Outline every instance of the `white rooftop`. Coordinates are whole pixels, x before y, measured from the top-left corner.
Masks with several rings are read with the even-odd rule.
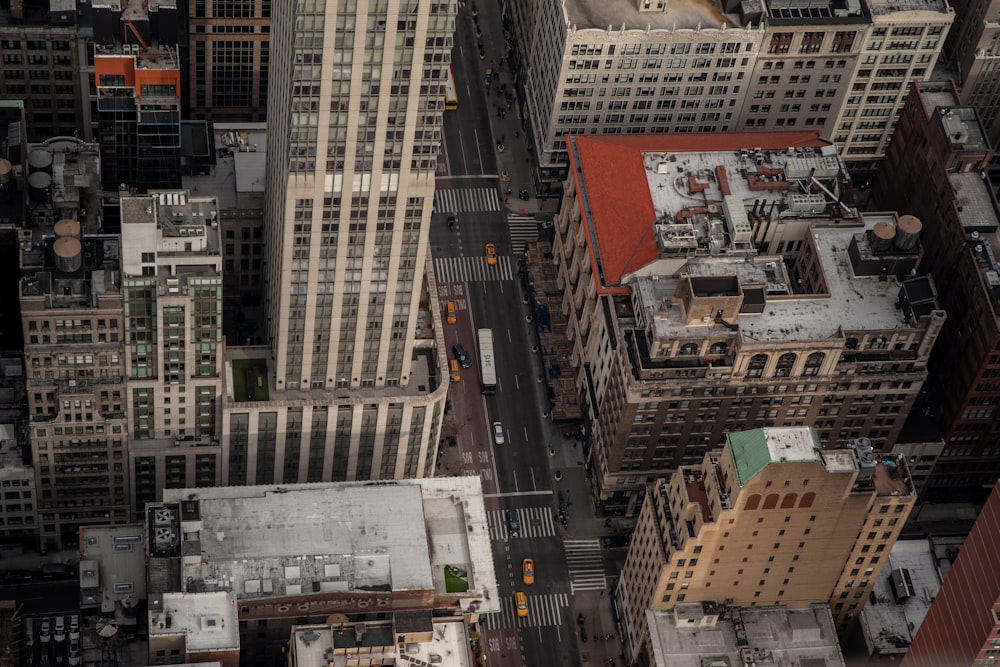
[[[448,565],[466,571],[470,590],[462,595],[463,603],[483,611],[497,611],[497,587],[481,483],[478,477],[457,477],[377,482],[355,482],[186,489],[172,489],[164,491],[164,503],[199,500],[201,562],[184,564],[182,578],[200,582],[205,590],[233,590],[239,598],[310,594],[318,584],[320,592],[350,591],[363,587],[386,587],[394,591],[431,589],[445,593],[444,567]]]
[[[172,635],[181,634],[185,636],[185,645],[187,653],[206,651],[239,650],[239,627],[235,594],[219,591],[198,593],[163,593],[162,598],[162,608],[150,610],[149,634],[151,638],[161,635]]]
[[[888,563],[875,583],[872,598],[864,607],[860,616],[860,623],[870,651],[880,654],[901,654],[905,653],[928,611],[930,604],[940,589],[943,576],[938,567],[938,560],[929,541],[921,540],[898,540],[891,550]],[[893,572],[904,568],[908,573],[913,595],[901,604],[896,604],[895,592],[891,580]]]
[[[928,12],[936,14],[947,14],[950,10],[950,6],[942,0],[867,0],[873,16],[895,14],[905,12],[909,13],[920,12]]]
[[[464,622],[460,619],[443,619],[433,621],[433,640],[425,643],[407,642],[402,648],[395,641],[390,627],[386,633],[376,631],[382,628],[370,628],[366,630],[366,640],[364,645],[370,649],[365,655],[372,660],[380,660],[376,664],[400,667],[438,664],[449,667],[472,667],[468,645],[469,640]],[[353,627],[339,628],[331,626],[315,625],[298,627],[293,630],[289,667],[313,667],[329,665],[337,667],[348,664],[346,655],[357,652],[357,635]]]
[[[883,281],[877,276],[855,276],[848,255],[848,246],[855,235],[864,232],[860,226],[852,228],[812,228],[808,233],[815,241],[829,292],[828,296],[796,295],[769,297],[762,314],[740,314],[739,324],[742,335],[753,340],[816,340],[835,337],[839,331],[870,331],[912,328],[896,305],[901,284],[892,275]],[[870,229],[875,221],[866,219],[864,229]]]
[[[825,604],[816,604],[806,609],[744,609],[724,614],[706,613],[699,603],[678,604],[676,612],[646,611],[655,665],[659,667],[743,667],[747,664],[766,665],[770,667],[843,667],[844,663],[829,606]],[[741,622],[745,631],[745,644],[738,641],[735,626]]]
[[[772,461],[815,461],[821,458],[818,439],[814,430],[809,427],[796,427],[764,428],[763,431],[770,455]]]
[[[732,28],[741,26],[739,17],[735,14],[725,15],[720,11],[718,3],[699,0],[670,0],[665,3],[665,11],[639,12],[637,0],[567,0],[563,5],[568,27],[581,30],[592,29],[604,31],[613,26],[613,30],[664,30],[691,29],[701,28],[708,29],[725,27]]]

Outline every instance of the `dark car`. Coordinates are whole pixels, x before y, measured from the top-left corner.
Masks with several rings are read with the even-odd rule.
[[[463,368],[467,368],[471,367],[471,360],[463,345],[461,343],[457,343],[453,346],[453,350],[455,357]]]
[[[607,536],[602,538],[602,544],[606,547],[613,548],[628,547],[631,541],[631,535],[615,535],[613,536]]]
[[[32,581],[35,576],[34,572],[26,570],[11,570],[3,574],[3,581],[6,583],[14,583]]]
[[[511,535],[515,535],[519,534],[520,530],[519,512],[515,509],[510,509],[507,516],[508,522],[508,529]]]

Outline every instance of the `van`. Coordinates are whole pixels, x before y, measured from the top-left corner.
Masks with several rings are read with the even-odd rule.
[[[448,301],[446,305],[446,320],[448,324],[456,324],[457,320],[455,301]]]

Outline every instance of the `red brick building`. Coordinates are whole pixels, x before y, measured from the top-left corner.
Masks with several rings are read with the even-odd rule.
[[[980,514],[944,582],[900,667],[965,667],[996,664],[1000,645],[1000,544],[1000,484],[997,484]]]
[[[895,131],[894,137],[872,190],[869,210],[895,210],[921,218],[925,251],[918,270],[932,274],[939,291],[940,305],[949,315],[928,362],[929,405],[933,406],[945,444],[921,493],[928,500],[971,500],[983,502],[1000,473],[1000,352],[1000,246],[997,203],[981,173],[993,154],[976,109],[962,105],[953,84],[914,84]]]

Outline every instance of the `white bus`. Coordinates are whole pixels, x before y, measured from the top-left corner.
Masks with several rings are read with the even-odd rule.
[[[481,377],[481,385],[482,393],[487,394],[494,394],[496,390],[496,386],[497,382],[493,341],[493,333],[491,329],[478,329],[479,354]]]

